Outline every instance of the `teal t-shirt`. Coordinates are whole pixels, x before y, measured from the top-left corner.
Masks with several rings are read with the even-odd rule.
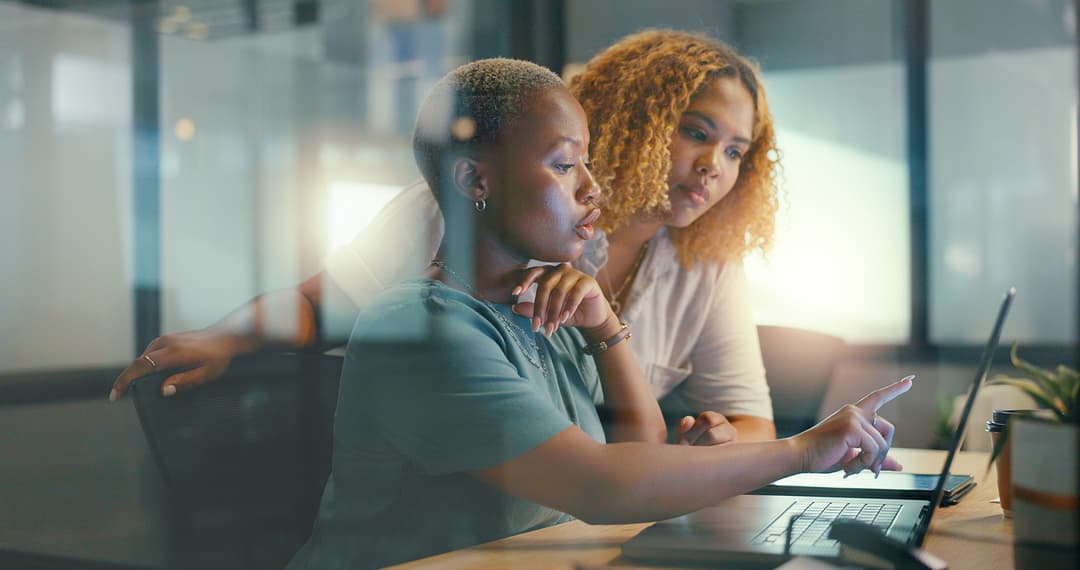
[[[594,405],[602,399],[594,360],[580,351],[585,342],[575,329],[560,329],[549,339],[531,332],[528,320],[512,313],[507,305],[489,305],[434,280],[406,282],[385,292],[358,317],[347,349],[335,418],[333,463],[312,537],[291,562],[289,568],[361,568],[382,566],[456,549],[568,520],[563,513],[502,493],[466,473],[492,467],[521,456],[573,424],[603,443],[604,433]]]

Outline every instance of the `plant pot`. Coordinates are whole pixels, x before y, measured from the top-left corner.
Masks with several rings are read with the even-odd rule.
[[[1018,568],[1069,568],[1077,559],[1080,528],[1078,521],[1078,489],[1080,485],[1078,478],[1078,451],[1080,444],[1080,426],[1022,417],[1010,421],[1010,438],[1012,446],[1012,503],[1016,544],[1016,563]]]

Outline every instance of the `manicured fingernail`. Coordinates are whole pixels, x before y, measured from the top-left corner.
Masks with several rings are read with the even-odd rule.
[[[568,320],[570,316],[570,312],[567,310],[568,311],[564,311],[560,320],[560,323],[563,324]]]
[[[522,291],[522,287],[521,286],[517,286],[512,290],[511,294],[516,297],[516,296],[520,295]]]
[[[173,385],[168,385],[162,388],[162,392],[163,396],[169,397],[175,395],[176,391],[176,387]]]
[[[116,389],[112,389],[109,394],[108,396],[108,400],[113,402],[117,400],[118,398],[118,393]]]
[[[532,320],[532,332],[537,333],[540,329],[542,324],[539,318],[535,316]]]
[[[550,338],[553,333],[555,329],[555,324],[553,323],[549,323],[544,327],[545,331],[544,333],[546,337]]]

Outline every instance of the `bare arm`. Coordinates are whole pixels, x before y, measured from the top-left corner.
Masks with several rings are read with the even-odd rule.
[[[182,369],[162,383],[162,394],[168,396],[217,379],[226,371],[232,359],[240,355],[268,349],[307,349],[321,346],[320,339],[324,336],[319,315],[328,296],[348,299],[323,271],[292,288],[260,295],[234,311],[217,323],[204,329],[160,336],[155,340],[116,378],[109,399],[115,400],[122,396],[134,380],[158,370]],[[335,301],[335,310],[356,311],[355,305]]]
[[[690,512],[764,485],[779,478],[802,471],[830,471],[842,468],[849,472],[901,468],[888,454],[894,427],[882,418],[874,419],[879,408],[912,387],[909,378],[874,391],[854,405],[847,405],[813,428],[790,439],[712,447],[658,445],[638,442],[603,445],[596,442],[576,427],[570,427],[525,454],[497,466],[472,473],[476,478],[502,491],[566,512],[591,523],[623,523],[662,519]]]
[[[694,416],[685,416],[675,425],[670,437],[671,442],[686,445],[720,445],[738,442],[768,441],[776,438],[775,424],[771,420],[757,416],[745,415],[725,416],[715,411],[706,411]]]
[[[714,504],[724,498],[744,493],[781,477],[801,471],[804,463],[792,439],[733,446],[693,447],[630,442],[604,445],[594,441],[576,427],[570,427],[525,455],[496,467],[475,473],[477,478],[503,491],[568,513],[591,523],[606,524],[637,522],[669,518]]]
[[[740,415],[738,416],[729,416],[728,419],[737,432],[738,436],[736,441],[745,442],[766,441],[776,439],[776,429],[773,421],[762,417],[747,415]]]

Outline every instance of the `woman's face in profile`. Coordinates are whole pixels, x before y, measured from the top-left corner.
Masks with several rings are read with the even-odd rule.
[[[749,92],[738,78],[724,76],[706,83],[692,99],[680,118],[670,144],[671,166],[668,177],[669,197],[672,209],[665,225],[682,228],[688,226],[729,193],[737,180],[742,159],[750,149],[754,119],[754,102]]]
[[[594,203],[600,192],[588,168],[588,151],[589,135],[584,110],[565,88],[537,91],[528,103],[525,112],[506,128],[483,161],[490,188],[487,210],[478,217],[486,225],[520,258],[557,262],[573,261],[582,253],[584,241],[593,237],[593,224],[600,214]]]

